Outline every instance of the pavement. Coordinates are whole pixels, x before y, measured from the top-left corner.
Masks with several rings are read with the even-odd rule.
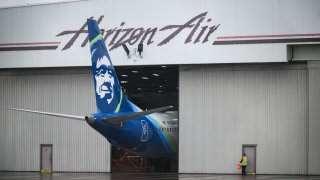
[[[320,180],[320,176],[311,176],[289,175],[249,175],[245,176],[237,175],[231,175],[209,174],[187,174],[165,173],[147,173],[143,174],[129,173],[44,173],[42,174],[38,172],[0,172],[0,180],[19,180],[23,179],[24,180],[74,180],[78,179],[89,180],[140,180],[144,179],[163,180],[195,180],[193,179],[202,180],[248,180],[308,180]]]

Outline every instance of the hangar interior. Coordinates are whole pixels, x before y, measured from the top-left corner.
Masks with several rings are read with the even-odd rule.
[[[159,66],[139,66],[115,67],[121,84],[128,98],[139,107],[144,110],[157,108],[167,106],[173,106],[169,113],[177,113],[179,108],[178,103],[179,101],[178,84],[179,75],[178,66],[174,65],[163,65]],[[113,146],[111,148],[111,172],[160,172],[164,173],[173,172],[178,173],[178,157],[172,158],[170,160],[162,159],[157,159],[138,157],[124,151],[117,147]]]

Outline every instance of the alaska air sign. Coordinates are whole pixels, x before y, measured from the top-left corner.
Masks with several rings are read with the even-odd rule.
[[[165,45],[175,38],[181,32],[186,29],[190,30],[190,32],[186,38],[184,44],[191,43],[195,44],[201,42],[202,44],[208,42],[210,37],[218,28],[221,25],[219,24],[208,26],[212,19],[206,19],[207,11],[194,17],[183,24],[172,25],[168,25],[160,28],[156,27],[150,28],[125,28],[125,22],[121,22],[120,26],[112,29],[100,29],[102,35],[105,42],[107,42],[110,50],[111,51],[117,48],[123,44],[128,44],[133,45],[137,43],[143,43],[146,41],[147,45],[153,44],[157,44],[157,46]],[[73,35],[71,39],[65,44],[62,50],[66,50],[72,47],[75,41],[77,41],[80,35],[87,32],[86,27],[86,21],[79,30],[67,30],[60,33],[57,36]],[[155,38],[160,32],[165,33],[169,32],[168,36],[158,42],[155,42]],[[85,47],[88,42],[88,36],[82,41],[81,47]],[[100,16],[97,21],[98,25],[103,20],[104,16]],[[196,33],[196,32],[201,27],[201,31]],[[207,23],[204,25],[202,24]]]

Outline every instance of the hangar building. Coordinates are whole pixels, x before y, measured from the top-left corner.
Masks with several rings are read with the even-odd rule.
[[[66,172],[111,172],[111,147],[108,141],[84,122],[11,111],[7,107],[13,107],[77,115],[87,115],[95,111],[95,102],[89,49],[86,31],[86,19],[92,17],[98,21],[100,27],[119,77],[125,73],[129,79],[122,76],[121,83],[128,88],[129,97],[137,100],[147,108],[159,107],[163,105],[173,105],[179,113],[179,140],[178,173],[239,173],[235,167],[243,152],[249,153],[253,170],[256,174],[297,174],[320,175],[320,38],[320,1],[286,0],[282,1],[228,0],[206,1],[182,0],[142,1],[96,0],[63,3],[32,5],[31,6],[0,8],[0,171],[39,171],[41,162],[41,147],[51,147],[52,170]],[[129,58],[123,49],[121,44],[126,44],[130,51]],[[137,52],[138,44],[143,44],[142,56]]]

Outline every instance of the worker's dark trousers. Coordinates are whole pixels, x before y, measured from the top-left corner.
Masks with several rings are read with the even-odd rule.
[[[246,166],[242,166],[242,175],[246,175]]]

